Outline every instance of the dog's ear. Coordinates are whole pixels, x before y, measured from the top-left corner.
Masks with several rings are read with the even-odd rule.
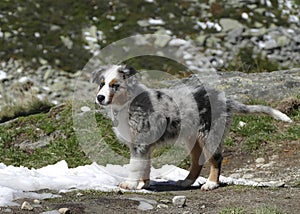
[[[133,67],[126,65],[118,69],[118,72],[122,75],[123,79],[127,79],[132,76],[134,76],[137,72]]]
[[[97,70],[93,72],[92,73],[92,83],[95,83],[100,84],[100,81],[101,73],[105,70],[101,68],[102,69]]]

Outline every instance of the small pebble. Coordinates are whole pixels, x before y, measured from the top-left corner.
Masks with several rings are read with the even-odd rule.
[[[258,158],[254,161],[259,164],[266,162],[265,161],[265,159],[263,158]]]
[[[161,199],[160,202],[166,204],[170,203],[170,200],[166,199]]]
[[[26,201],[25,200],[21,206],[21,209],[24,210],[32,211],[34,209],[33,206],[28,202]]]
[[[186,196],[175,196],[172,200],[173,205],[178,207],[182,207],[185,206],[186,202]]]
[[[87,112],[91,110],[90,107],[86,106],[82,106],[81,109],[82,112]]]
[[[242,121],[239,121],[238,126],[239,130],[240,129],[245,126],[246,126],[246,123]]]
[[[71,213],[69,208],[61,208],[58,210],[60,214],[67,214]]]
[[[168,209],[168,205],[164,204],[159,204],[158,203],[157,208],[162,209]]]
[[[34,199],[33,202],[35,204],[41,204],[41,201],[37,199]]]

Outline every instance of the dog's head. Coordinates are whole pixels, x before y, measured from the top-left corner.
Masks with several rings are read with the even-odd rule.
[[[96,97],[96,103],[102,106],[106,106],[111,104],[118,105],[123,105],[128,99],[128,87],[131,87],[134,82],[134,76],[136,73],[135,69],[126,65],[114,65],[109,68],[105,70],[98,71],[94,73],[93,82],[96,82],[99,86],[99,90]]]

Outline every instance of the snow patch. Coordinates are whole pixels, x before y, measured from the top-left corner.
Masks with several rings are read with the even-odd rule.
[[[32,198],[41,199],[55,197],[60,197],[52,194],[40,194],[33,192],[38,190],[47,189],[54,190],[60,192],[65,192],[77,189],[82,190],[93,189],[103,191],[119,191],[120,189],[117,185],[122,181],[124,181],[128,174],[128,165],[121,166],[119,165],[110,165],[102,166],[95,163],[70,169],[64,160],[53,165],[49,165],[39,169],[29,169],[25,167],[6,166],[6,165],[0,162],[0,206],[8,206],[17,205],[14,200],[22,198]],[[182,180],[188,175],[188,171],[172,165],[165,165],[158,169],[152,168],[150,177],[151,179],[151,185],[158,185],[163,182],[165,184],[173,184],[178,180]],[[222,183],[231,185],[235,184],[240,185],[263,186],[269,186],[274,185],[274,182],[266,182],[262,183],[241,179],[237,179],[221,176],[220,179]],[[200,186],[206,182],[206,178],[199,177],[193,185],[194,186]],[[146,190],[139,190],[139,192],[150,192]]]

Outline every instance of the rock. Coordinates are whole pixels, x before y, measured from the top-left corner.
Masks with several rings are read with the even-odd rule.
[[[5,72],[2,70],[0,70],[0,81],[2,81],[6,79],[7,79],[7,75],[6,72]]]
[[[230,30],[239,29],[237,28],[241,28],[244,26],[238,21],[233,19],[227,18],[224,18],[220,19],[220,24],[222,27],[222,32],[228,32]]]
[[[138,19],[137,24],[142,27],[146,27],[150,26],[149,22],[146,20],[139,20]]]
[[[184,207],[186,203],[186,196],[174,196],[172,200],[173,205],[177,207]]]
[[[278,46],[283,47],[289,44],[290,41],[288,37],[287,39],[287,37],[283,35],[284,36],[280,36],[276,38],[276,43],[277,41]]]
[[[263,158],[257,158],[255,161],[255,163],[260,164],[265,162],[265,159]]]
[[[6,208],[2,211],[5,213],[13,213],[12,209],[8,208]],[[0,208],[0,210],[1,210],[1,209]]]
[[[169,43],[170,46],[179,46],[186,45],[188,42],[186,40],[175,38],[176,39],[172,39]]]
[[[91,110],[91,108],[87,106],[83,106],[80,108],[82,112],[87,112]]]
[[[35,204],[41,204],[41,201],[37,199],[34,199],[33,202]]]
[[[60,214],[59,211],[55,210],[50,210],[52,211],[48,211],[40,213],[41,214]]]
[[[154,44],[158,47],[165,47],[171,39],[171,37],[164,36],[160,36],[162,37],[158,37],[155,41]]]
[[[264,43],[264,49],[269,50],[274,49],[278,47],[278,45],[275,40],[270,40]]]
[[[166,204],[170,203],[171,202],[167,199],[161,199],[160,202]]]
[[[168,205],[164,204],[159,204],[158,203],[157,208],[162,209],[168,209]]]
[[[254,178],[254,175],[252,174],[245,174],[245,176],[244,174],[242,178],[245,179],[250,179]]]
[[[67,214],[71,213],[70,209],[68,208],[61,208],[57,211],[61,214]]]
[[[22,211],[23,210],[32,211],[34,208],[33,207],[29,202],[25,201],[24,201],[21,206]]]
[[[142,211],[149,210],[150,210],[154,208],[154,204],[155,205],[158,203],[155,200],[147,199],[139,197],[133,197],[135,198],[130,198],[130,200],[139,201],[140,203],[138,207],[139,210],[144,210]]]
[[[138,209],[144,211],[148,210],[152,210],[154,208],[153,205],[150,204],[145,202],[141,201],[138,207]]]
[[[241,178],[241,174],[239,173],[234,173],[229,176],[229,177],[237,179]]]
[[[228,38],[229,42],[232,42],[230,43],[235,44],[239,39],[242,35],[243,31],[244,33],[244,28],[240,27],[242,28],[238,28],[233,30],[228,33]]]
[[[238,125],[238,129],[240,129],[244,127],[244,125],[245,127],[247,123],[243,122],[244,121],[239,121]]]

